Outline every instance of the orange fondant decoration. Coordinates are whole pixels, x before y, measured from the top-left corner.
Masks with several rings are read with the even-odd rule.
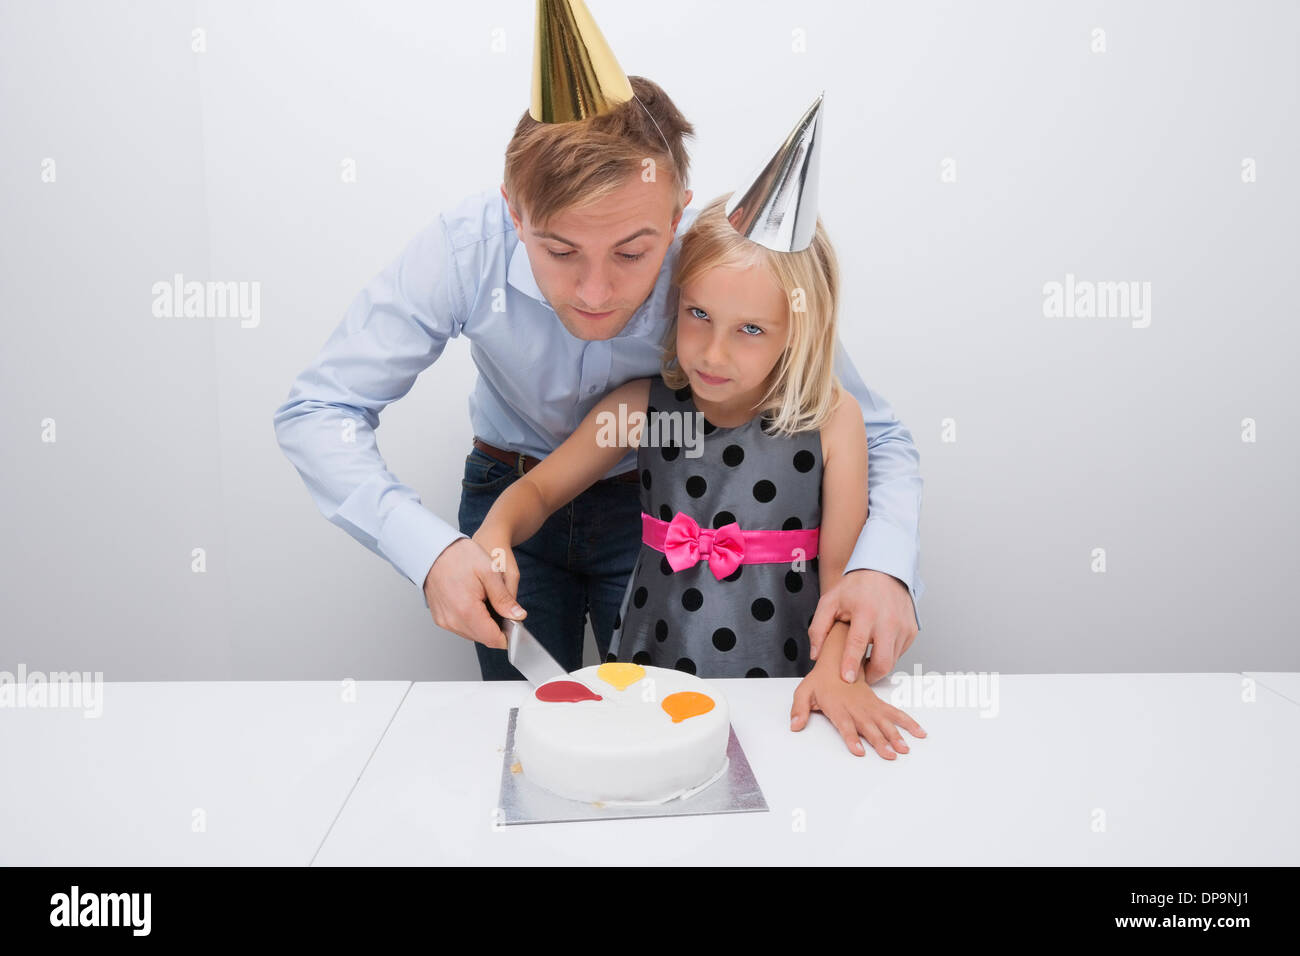
[[[670,716],[674,723],[709,712],[714,708],[716,702],[710,697],[702,693],[686,691],[670,694],[662,701],[662,707]]]

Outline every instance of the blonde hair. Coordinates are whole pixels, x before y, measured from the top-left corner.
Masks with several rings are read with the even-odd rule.
[[[671,281],[679,297],[681,288],[711,269],[764,267],[785,294],[788,305],[788,335],[785,348],[755,412],[772,416],[771,430],[783,436],[824,427],[838,405],[840,385],[834,371],[840,269],[831,242],[819,217],[812,243],[806,250],[790,253],[772,251],[740,235],[726,219],[724,207],[730,193],[709,202],[683,236]],[[676,308],[664,341],[661,373],[666,384],[675,389],[688,385],[688,378],[677,362],[676,335],[681,309]]]
[[[552,216],[570,207],[579,207],[601,200],[625,183],[630,175],[642,176],[646,158],[654,160],[656,179],[661,173],[673,177],[676,193],[674,218],[684,206],[689,173],[689,157],[683,140],[694,135],[694,129],[665,92],[654,82],[639,76],[628,76],[635,97],[610,112],[567,123],[539,123],[525,110],[507,147],[503,183],[511,204],[543,228]]]

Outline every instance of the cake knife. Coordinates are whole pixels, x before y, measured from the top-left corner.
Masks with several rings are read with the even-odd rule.
[[[567,676],[567,673],[537,639],[518,621],[503,618],[490,603],[484,602],[489,614],[506,635],[508,642],[507,652],[510,663],[519,670],[532,685],[539,686],[548,681]]]

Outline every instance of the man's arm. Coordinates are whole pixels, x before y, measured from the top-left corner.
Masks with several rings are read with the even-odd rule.
[[[460,333],[468,309],[454,264],[443,218],[439,216],[407,245],[403,252],[358,294],[316,358],[294,381],[286,401],[273,414],[278,444],[299,473],[323,516],[386,560],[421,589],[434,561],[449,544],[465,535],[424,508],[417,493],[389,472],[374,439],[382,409],[408,393],[419,374],[440,356],[448,339]]]
[[[909,430],[896,418],[889,404],[865,385],[842,345],[837,338],[835,370],[842,384],[854,397],[862,408],[868,441],[868,517],[846,568],[846,572],[865,568],[884,572],[898,579],[906,586],[911,597],[918,631],[920,627],[918,601],[925,588],[919,573],[919,525],[923,488],[919,467],[919,455]]]

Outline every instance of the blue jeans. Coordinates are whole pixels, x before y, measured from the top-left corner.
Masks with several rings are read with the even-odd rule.
[[[525,626],[551,653],[566,672],[581,668],[586,619],[589,615],[601,661],[609,651],[614,622],[641,545],[640,485],[630,481],[601,480],[550,516],[536,534],[512,549],[520,572],[518,602],[527,612]],[[473,448],[466,460],[458,520],[461,533],[474,535],[497,497],[520,476],[514,469]],[[523,679],[523,675],[509,662],[506,652],[475,643],[483,680]]]

